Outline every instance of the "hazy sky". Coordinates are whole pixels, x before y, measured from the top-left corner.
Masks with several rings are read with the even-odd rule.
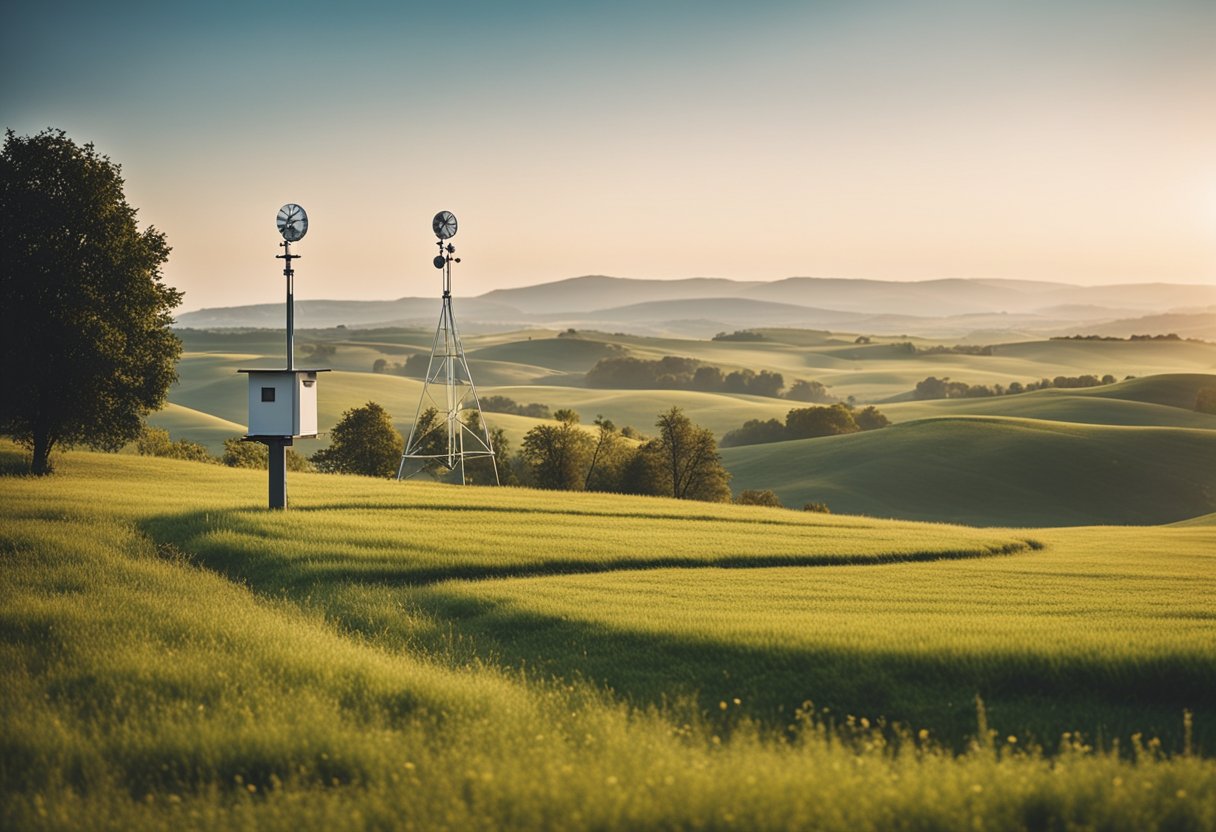
[[[915,279],[954,276],[1060,279],[1084,283],[1142,281],[1216,282],[1216,2],[1208,0],[1094,0],[1090,2],[625,2],[606,3],[22,3],[8,7],[0,34],[0,123],[24,135],[52,125],[96,146],[124,166],[128,198],[174,247],[166,277],[187,294],[183,310],[282,298],[274,215],[284,201],[304,204],[312,221],[297,271],[297,297],[383,298],[439,294],[429,218],[443,208],[460,218],[458,295],[591,273],[639,277],[716,276],[766,280],[798,275]]]

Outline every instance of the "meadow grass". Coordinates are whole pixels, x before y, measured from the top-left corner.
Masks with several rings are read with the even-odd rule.
[[[1214,647],[1204,628],[1213,615],[1212,528],[999,531],[617,497],[400,484],[353,477],[291,476],[293,511],[263,513],[264,474],[165,460],[73,452],[51,478],[0,477],[0,785],[4,828],[515,829],[1205,829],[1216,825],[1216,765],[1207,756]],[[1056,686],[1070,680],[1097,714],[1143,707],[1143,731],[1174,710],[1173,732],[1124,739],[1118,750],[1075,735],[1027,736],[998,689],[991,690],[993,729],[974,720],[977,681],[1000,665],[1049,671],[1038,707],[1062,726],[1077,712],[1053,711]],[[891,710],[870,713],[816,696],[831,691],[813,675],[780,708],[737,695],[757,669],[781,678],[784,646],[794,655],[853,654],[857,685],[889,686]],[[953,666],[955,693],[971,713],[971,743],[904,718],[898,657],[933,674]],[[520,577],[439,581],[444,558],[457,575],[470,563]],[[652,552],[676,544],[682,568],[656,568]],[[651,691],[629,687],[629,673],[654,676]],[[1196,712],[1190,747],[1182,729],[1183,707]],[[931,552],[942,558],[913,563],[899,553]],[[368,556],[391,575],[360,572]],[[478,536],[449,535],[465,519]],[[625,679],[618,692],[599,668]],[[725,555],[756,560],[714,566]],[[897,665],[885,676],[874,656]],[[798,554],[827,558],[799,566]]]

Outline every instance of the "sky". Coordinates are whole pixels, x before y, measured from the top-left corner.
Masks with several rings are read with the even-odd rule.
[[[1130,0],[696,2],[231,3],[79,2],[10,5],[0,32],[0,124],[23,135],[56,126],[122,164],[128,200],[173,246],[165,280],[186,293],[181,310],[282,300],[283,287],[274,214],[287,201],[304,205],[312,223],[297,252],[296,298],[364,299],[439,295],[430,218],[441,209],[458,216],[456,293],[470,295],[586,274],[652,278],[707,276],[759,280],[812,276],[913,280],[946,277],[1024,278],[1092,284],[1155,281],[1216,283],[1216,1]]]

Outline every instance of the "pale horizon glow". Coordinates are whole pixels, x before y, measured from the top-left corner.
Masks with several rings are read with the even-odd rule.
[[[459,217],[457,293],[467,295],[589,274],[644,278],[720,277],[751,281],[806,276],[909,280],[955,277],[1018,278],[1092,284],[1139,282],[1216,283],[1216,4],[1187,0],[1078,0],[1058,3],[729,3],[471,4],[437,15],[433,5],[300,3],[281,19],[275,6],[213,4],[189,10],[142,4],[13,9],[0,41],[0,115],[5,126],[25,135],[53,125],[122,163],[129,200],[173,245],[166,280],[187,293],[181,311],[283,299],[274,214],[287,201],[304,205],[312,223],[298,249],[297,298],[378,299],[439,294],[429,218],[443,208]]]

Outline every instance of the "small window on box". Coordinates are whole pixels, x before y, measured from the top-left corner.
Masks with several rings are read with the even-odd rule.
[[[261,402],[275,402],[275,387],[261,387]]]

